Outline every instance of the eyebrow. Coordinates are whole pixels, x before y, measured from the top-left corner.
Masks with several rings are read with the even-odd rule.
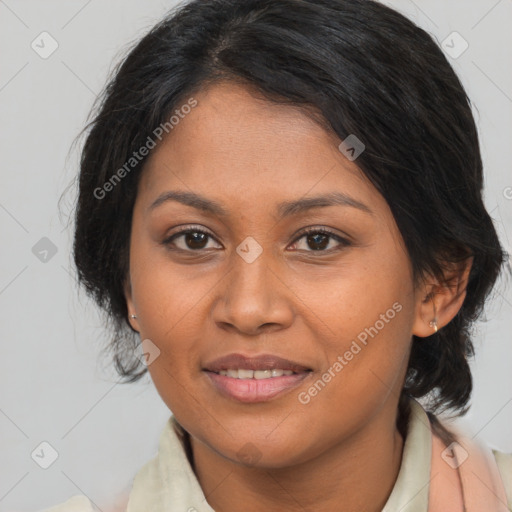
[[[375,214],[367,205],[341,192],[332,192],[332,193],[290,201],[280,203],[277,208],[278,216],[280,220],[287,217],[308,211],[315,208],[334,206],[347,206],[355,208],[372,215]],[[147,209],[151,211],[163,204],[169,201],[175,201],[202,211],[208,213],[221,217],[229,217],[229,212],[219,203],[193,192],[177,191],[167,191],[159,196]]]

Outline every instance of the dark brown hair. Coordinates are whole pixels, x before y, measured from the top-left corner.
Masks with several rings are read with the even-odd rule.
[[[122,287],[128,271],[132,211],[145,159],[141,161],[101,199],[96,193],[187,97],[216,80],[234,80],[257,89],[270,101],[293,105],[319,113],[325,127],[343,139],[353,133],[367,146],[356,163],[388,202],[405,243],[417,281],[429,273],[442,279],[444,265],[474,257],[463,305],[453,320],[430,338],[414,339],[400,407],[404,412],[408,397],[430,397],[431,410],[446,408],[462,411],[470,398],[472,382],[468,359],[473,353],[470,328],[480,314],[506,257],[482,198],[483,176],[479,142],[469,100],[459,79],[433,38],[403,15],[373,0],[194,0],[179,6],[142,38],[118,66],[104,92],[87,133],[81,159],[74,245],[74,255],[80,282],[108,315],[113,331],[112,347],[117,370],[128,381],[135,381],[147,371],[135,355],[137,339],[127,320],[127,307]]]

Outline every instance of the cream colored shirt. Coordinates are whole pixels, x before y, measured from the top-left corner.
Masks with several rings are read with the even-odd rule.
[[[157,456],[144,465],[135,476],[125,512],[215,512],[207,502],[197,479],[188,461],[184,446],[174,429],[176,422],[172,415],[161,433]],[[413,400],[411,404],[411,416],[405,441],[402,461],[395,485],[382,512],[428,512],[428,504],[432,449],[432,438],[428,416],[419,403]],[[506,490],[508,509],[512,512],[512,454],[493,451]],[[93,512],[92,503],[84,496],[75,496],[64,503],[46,510],[45,512]]]

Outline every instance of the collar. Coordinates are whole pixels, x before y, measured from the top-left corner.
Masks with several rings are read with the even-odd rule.
[[[167,422],[160,436],[157,456],[143,466],[135,476],[127,507],[127,512],[164,512],[170,510],[181,510],[185,512],[215,512],[207,502],[202,490],[187,457],[187,450],[184,430],[172,415]],[[430,422],[426,413],[419,403],[412,399],[406,439],[404,445],[401,465],[395,485],[382,512],[427,512],[431,463],[432,441]]]
[[[432,433],[429,419],[423,407],[415,400],[411,398],[410,414],[406,439],[404,445],[400,470],[394,487],[382,512],[427,512],[429,497],[429,484],[431,477]]]

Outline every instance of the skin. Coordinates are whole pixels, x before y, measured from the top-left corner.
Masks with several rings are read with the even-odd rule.
[[[332,511],[381,511],[392,490],[399,471],[404,441],[396,429],[397,405],[406,370],[412,335],[431,336],[435,302],[439,328],[448,323],[462,306],[469,267],[455,269],[448,287],[430,278],[415,286],[407,251],[387,203],[356,166],[337,149],[341,140],[318,126],[298,108],[268,103],[247,87],[223,81],[195,94],[198,104],[151,153],[140,182],[133,214],[129,271],[126,293],[131,325],[140,333],[141,340],[150,339],[162,352],[147,368],[161,397],[191,437],[195,473],[210,505],[217,511],[301,510]],[[298,388],[264,403],[244,404],[221,395],[201,370],[206,362],[235,351],[250,355],[270,353],[301,363],[313,370]],[[366,328],[372,326],[396,302],[402,308],[307,405],[298,401],[298,394],[308,390]],[[278,203],[339,191],[366,205],[371,213],[349,206],[319,207],[278,220]],[[170,200],[151,210],[150,206],[162,193],[172,190],[194,192],[221,203],[229,215],[222,217]],[[327,246],[320,250],[299,231],[308,226],[323,227],[348,240],[348,246],[331,237],[321,240]],[[252,236],[264,251],[250,264],[235,250],[247,236]],[[165,240],[189,223],[212,235],[200,242],[183,235],[166,244]],[[256,456],[242,463],[238,455],[249,450]]]

